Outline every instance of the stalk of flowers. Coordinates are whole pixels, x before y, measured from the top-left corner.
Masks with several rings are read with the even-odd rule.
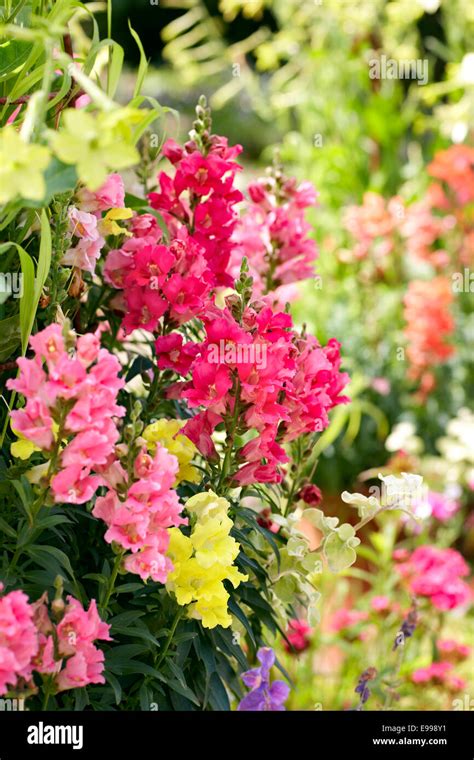
[[[416,684],[420,684],[426,686],[442,686],[446,688],[451,692],[458,692],[467,689],[467,683],[464,679],[457,675],[452,673],[452,663],[442,660],[434,662],[429,666],[416,669],[411,675],[411,680]]]
[[[435,366],[444,362],[454,353],[454,347],[446,341],[453,332],[456,325],[449,310],[454,297],[450,280],[443,276],[438,276],[429,281],[415,280],[409,283],[409,287],[404,299],[404,317],[406,322],[405,335],[408,341],[407,356],[410,363],[409,378],[420,383],[420,392],[424,397],[434,389],[436,380],[432,370]]]
[[[286,638],[283,642],[284,647],[289,654],[298,654],[308,649],[311,645],[310,637],[312,633],[312,627],[303,619],[294,618],[289,620],[286,634]]]
[[[466,206],[474,202],[474,148],[466,145],[453,145],[446,150],[438,152],[428,167],[428,173],[434,178],[444,183],[446,193],[440,188],[439,198],[447,206]]]
[[[128,468],[124,467],[117,456],[120,447],[101,469],[101,475],[109,487],[106,494],[97,498],[91,514],[107,523],[105,540],[116,547],[127,571],[138,575],[145,581],[150,578],[156,582],[165,583],[173,566],[167,554],[170,538],[170,528],[187,524],[187,519],[181,516],[182,507],[177,493],[174,489],[179,469],[178,459],[160,444],[156,444],[153,455],[149,454],[145,444],[133,458],[133,451],[124,446],[123,456],[129,464]]]
[[[162,233],[153,216],[146,214],[134,217],[129,226],[130,236],[119,249],[114,249],[108,254],[104,269],[105,281],[113,287],[123,291],[124,328],[127,334],[138,328],[165,334],[170,328],[182,325],[201,315],[212,300],[215,288],[234,284],[227,270],[232,247],[231,237],[238,217],[234,206],[244,197],[234,186],[235,174],[242,168],[233,160],[241,152],[241,146],[228,147],[225,137],[210,134],[211,124],[210,111],[203,100],[197,108],[197,117],[188,142],[182,147],[172,140],[166,140],[161,153],[176,167],[172,178],[164,172],[159,173],[160,192],[152,192],[149,196],[151,206],[159,211],[167,225],[171,241],[165,245],[161,240]]]
[[[348,400],[341,393],[349,378],[340,371],[339,343],[332,338],[326,347],[321,347],[316,338],[295,332],[289,313],[276,312],[259,301],[246,306],[245,297],[232,296],[226,299],[226,308],[209,307],[202,318],[206,338],[199,344],[183,344],[180,336],[174,334],[157,340],[161,366],[183,375],[189,374],[192,379],[172,385],[169,392],[172,397],[184,399],[191,408],[202,409],[184,426],[183,431],[195,444],[204,457],[218,460],[211,433],[223,422],[226,433],[226,454],[223,465],[221,486],[225,479],[243,485],[255,482],[280,482],[283,476],[281,465],[289,460],[282,445],[308,433],[322,430],[328,425],[328,413],[331,408]],[[235,447],[235,437],[250,430],[256,431],[243,446]],[[160,350],[173,338],[173,346],[166,352]]]
[[[41,674],[48,679],[48,693],[56,693],[73,688],[79,688],[95,683],[103,683],[104,653],[93,644],[98,640],[111,640],[109,633],[110,626],[101,620],[98,614],[95,600],[91,601],[87,612],[78,600],[71,596],[67,596],[67,604],[59,596],[52,602],[50,611],[46,592],[36,603],[30,603],[24,592],[17,590],[0,597],[0,696],[12,690],[21,693],[37,691],[32,679],[33,671]]]
[[[427,598],[436,609],[445,611],[461,607],[466,607],[472,602],[472,593],[468,584],[462,579],[469,575],[469,568],[459,552],[451,548],[443,549],[430,545],[417,547],[411,555],[406,557],[402,554],[401,559],[396,566],[397,570],[406,581],[411,593]],[[393,556],[397,560],[401,555],[397,554]]]
[[[235,589],[243,582],[248,580],[248,576],[241,574],[233,563],[240,551],[240,544],[229,535],[234,523],[227,514],[230,504],[226,499],[218,496],[212,491],[199,493],[187,500],[186,509],[192,518],[192,529],[189,537],[177,528],[173,528],[169,531],[170,539],[168,554],[173,563],[173,570],[169,573],[166,586],[169,593],[173,593],[179,605],[187,607],[188,617],[200,620],[204,628],[213,628],[219,625],[225,628],[231,626],[232,620],[227,608],[229,597],[224,585],[224,581],[229,581]]]
[[[440,184],[434,183],[430,186],[429,191],[433,207],[449,214],[449,218],[455,218],[455,224],[453,236],[453,250],[458,256],[459,265],[471,266],[473,262],[474,240],[474,218],[473,214],[474,192],[474,148],[464,145],[454,145],[444,151],[438,152],[428,167],[428,173],[434,178],[440,181]]]
[[[60,263],[67,266],[71,266],[87,272],[94,273],[97,261],[106,243],[105,238],[110,235],[129,235],[130,233],[118,224],[118,220],[130,218],[133,214],[132,210],[124,208],[125,192],[122,177],[118,174],[110,174],[100,188],[94,192],[82,186],[76,194],[75,203],[68,208],[69,228],[68,232],[69,246]]]
[[[190,133],[190,140],[182,147],[172,140],[166,141],[162,152],[175,168],[173,178],[161,171],[158,177],[160,191],[150,193],[149,198],[151,206],[162,214],[173,238],[179,236],[179,232],[187,231],[197,247],[202,249],[210,271],[213,275],[215,285],[232,286],[232,280],[228,272],[229,260],[233,245],[231,238],[238,219],[235,205],[243,199],[243,194],[234,187],[235,174],[242,169],[234,159],[242,150],[241,145],[229,146],[225,137],[211,134],[211,114],[203,95],[196,109],[197,118]]]
[[[103,480],[97,473],[99,467],[103,466],[113,454],[119,435],[115,419],[125,415],[125,408],[117,404],[117,395],[125,382],[119,377],[120,363],[110,352],[100,347],[100,335],[103,329],[77,337],[73,332],[64,331],[59,324],[52,324],[29,339],[34,355],[33,359],[19,358],[17,362],[20,371],[18,377],[7,381],[7,387],[16,390],[26,398],[26,406],[11,413],[13,430],[32,444],[27,456],[37,447],[50,459],[46,474],[56,502],[81,504],[90,500]]]
[[[295,178],[285,176],[280,165],[276,161],[274,166],[267,170],[267,176],[248,185],[250,200],[245,203],[241,217],[235,229],[232,239],[235,244],[231,259],[231,270],[237,280],[242,259],[247,258],[255,296],[271,295],[271,300],[283,304],[292,298],[294,288],[290,287],[295,282],[314,276],[314,263],[318,254],[315,241],[308,236],[312,226],[305,221],[305,210],[317,206],[317,193],[311,182],[304,182],[298,185]]]
[[[245,685],[249,688],[249,693],[239,702],[238,711],[285,711],[284,705],[289,695],[290,690],[288,684],[281,680],[271,681],[270,673],[275,661],[275,652],[269,647],[261,647],[257,653],[257,658],[261,664],[257,667],[243,673],[241,677]]]
[[[366,192],[363,198],[363,202],[360,206],[354,205],[347,208],[344,215],[344,225],[348,232],[352,235],[356,242],[349,252],[351,260],[369,260],[374,268],[376,273],[382,275],[391,264],[391,257],[398,255],[397,248],[399,226],[404,214],[404,203],[400,197],[395,196],[387,201],[379,194],[372,192]]]
[[[354,692],[359,695],[359,703],[355,709],[360,712],[371,695],[371,689],[368,684],[372,681],[377,678],[378,672],[375,667],[368,667],[360,676]]]
[[[449,251],[453,248],[452,233],[456,226],[456,217],[452,214],[442,214],[436,213],[436,208],[434,204],[433,192],[428,188],[426,197],[422,200],[407,207],[405,217],[401,225],[401,233],[406,243],[406,249],[408,254],[416,258],[429,263],[438,270],[445,270],[450,264],[452,258]]]

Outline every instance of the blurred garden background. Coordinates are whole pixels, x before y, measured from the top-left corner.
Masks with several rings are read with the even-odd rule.
[[[321,437],[314,481],[322,491],[324,513],[347,518],[350,510],[338,495],[345,489],[370,493],[371,480],[379,473],[422,473],[429,493],[419,508],[422,524],[382,519],[369,531],[357,565],[338,578],[326,578],[322,596],[345,610],[332,617],[330,601],[318,626],[307,635],[303,626],[296,635],[304,654],[287,656],[286,664],[298,685],[292,696],[292,709],[339,709],[351,705],[358,675],[365,667],[391,665],[391,643],[411,599],[391,561],[394,553],[426,545],[460,551],[468,563],[474,559],[474,520],[472,512],[474,477],[474,418],[468,409],[472,400],[474,204],[474,4],[464,0],[172,0],[113,1],[113,35],[124,48],[131,75],[139,61],[136,45],[128,30],[128,19],[140,37],[150,64],[143,91],[180,114],[168,116],[166,134],[156,136],[160,145],[165,137],[182,139],[190,127],[197,98],[204,92],[213,110],[214,131],[243,146],[246,170],[239,180],[242,190],[274,161],[282,163],[285,173],[315,184],[319,205],[307,213],[320,252],[314,275],[290,295],[295,316],[324,342],[334,335],[342,344],[344,366],[351,374],[351,404],[336,411],[329,431]],[[474,626],[462,605],[448,615],[435,607],[427,613],[399,673],[406,676],[399,706],[411,709],[451,709],[456,698],[468,705],[472,690],[472,663],[455,648],[472,642]],[[156,144],[143,146],[150,166],[147,190],[152,189],[160,154]],[[426,673],[415,674],[446,660],[451,666]],[[374,61],[386,66],[385,73],[374,75]],[[129,97],[127,76],[122,80],[123,98]]]

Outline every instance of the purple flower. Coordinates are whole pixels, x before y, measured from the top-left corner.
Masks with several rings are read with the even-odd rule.
[[[249,670],[242,674],[243,683],[251,690],[241,701],[238,707],[238,711],[281,711],[285,710],[284,703],[288,697],[290,689],[288,685],[283,681],[276,680],[270,683],[270,671],[275,661],[275,655],[273,651],[270,647],[263,647],[258,650],[257,658],[261,664],[260,667]]]
[[[355,710],[361,710],[363,706],[367,701],[370,696],[371,692],[368,686],[368,682],[373,680],[377,675],[377,670],[373,667],[369,667],[363,672],[359,678],[355,691],[359,696],[359,704]]]
[[[392,651],[395,651],[400,646],[404,645],[405,639],[412,636],[418,623],[418,612],[415,599],[411,608],[403,622],[400,630],[398,633],[393,646]]]

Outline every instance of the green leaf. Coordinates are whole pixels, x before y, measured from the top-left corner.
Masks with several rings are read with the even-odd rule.
[[[199,707],[200,703],[198,699],[192,690],[187,686],[183,686],[177,681],[173,679],[166,682],[169,688],[187,699]]]
[[[10,40],[0,44],[0,80],[4,80],[14,76],[26,61],[33,47],[31,42],[16,40]]]
[[[73,581],[75,579],[74,572],[68,557],[64,552],[56,547],[45,545],[33,545],[26,548],[26,553],[41,566],[48,570],[52,568],[49,558],[54,558],[60,566],[62,568],[66,570]]]
[[[43,288],[50,270],[52,251],[52,244],[50,223],[45,209],[41,210],[41,230],[40,245],[35,283],[34,291],[35,309],[36,310]]]
[[[36,312],[35,296],[34,292],[35,288],[35,273],[33,261],[27,252],[21,246],[17,246],[20,258],[22,274],[22,295],[20,299],[20,325],[22,352],[26,353],[28,343]]]
[[[72,165],[63,164],[58,158],[54,157],[45,170],[44,177],[46,184],[46,189],[45,198],[41,205],[48,205],[51,201],[52,197],[57,194],[74,190],[78,180],[75,167]]]
[[[18,315],[14,315],[0,321],[0,337],[1,341],[0,352],[0,362],[6,361],[18,347],[21,341],[21,335]]]
[[[134,98],[140,94],[144,79],[148,68],[148,64],[143,46],[139,36],[135,30],[133,29],[129,20],[128,22],[129,30],[139,49],[140,55],[140,60],[137,72],[136,73],[136,81],[133,96]]]
[[[230,711],[230,705],[226,689],[218,674],[217,673],[213,673],[210,678],[209,689],[209,702],[212,708],[217,711]]]
[[[324,540],[324,554],[327,560],[329,568],[333,573],[339,572],[351,566],[357,560],[357,555],[354,548],[360,541],[358,538],[352,537],[345,540],[335,531]]]

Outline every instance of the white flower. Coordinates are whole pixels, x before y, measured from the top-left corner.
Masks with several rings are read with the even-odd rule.
[[[421,452],[423,448],[423,442],[416,434],[416,429],[413,423],[409,422],[399,422],[392,430],[385,443],[385,446],[388,451],[395,452],[403,450],[406,454],[417,454]]]
[[[384,493],[382,499],[383,505],[389,507],[393,505],[393,507],[409,507],[416,501],[421,501],[424,496],[425,487],[423,485],[423,476],[411,473],[401,473],[401,476],[390,475],[386,476],[379,474],[379,478],[383,483],[383,489]]]

